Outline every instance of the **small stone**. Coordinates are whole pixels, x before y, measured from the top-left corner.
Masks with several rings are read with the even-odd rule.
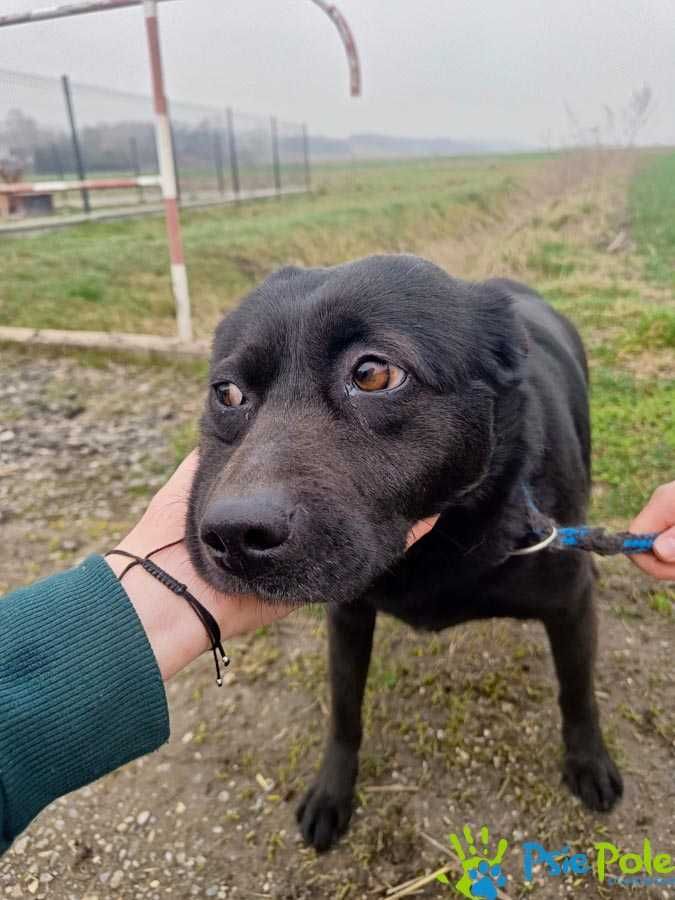
[[[217,885],[210,885],[206,890],[206,896],[211,897],[216,896],[218,892],[218,888]]]
[[[150,817],[150,811],[144,810],[138,814],[136,821],[139,826],[144,826],[148,821]]]
[[[258,784],[265,792],[269,792],[273,789],[275,785],[273,779],[266,779],[261,773],[257,773],[255,777]]]
[[[117,889],[120,885],[123,879],[124,875],[123,870],[116,870],[113,874],[110,880],[109,884],[112,889]]]
[[[12,441],[16,437],[15,432],[9,430],[5,430],[0,433],[0,443],[7,443]]]
[[[13,846],[13,852],[20,855],[24,853],[30,840],[29,837],[23,837],[16,841]]]
[[[37,893],[39,887],[39,883],[38,879],[34,878],[28,883],[28,889],[29,893],[33,895]]]
[[[218,801],[225,803],[229,801],[230,797],[230,793],[226,790],[222,790],[218,795]]]
[[[188,731],[183,735],[182,739],[182,743],[187,744],[191,742],[194,736],[192,731]]]
[[[178,801],[177,805],[176,803],[175,811],[177,815],[181,815],[186,811],[186,807],[184,803],[182,801]]]

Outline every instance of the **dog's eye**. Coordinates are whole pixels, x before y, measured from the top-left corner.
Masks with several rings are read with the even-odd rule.
[[[388,390],[397,387],[404,381],[406,376],[404,371],[386,361],[371,358],[363,360],[355,367],[352,377],[354,386],[362,391],[369,392]]]
[[[222,405],[228,407],[235,407],[239,406],[243,403],[244,399],[243,393],[236,385],[230,382],[223,382],[213,385],[213,389],[218,402]]]

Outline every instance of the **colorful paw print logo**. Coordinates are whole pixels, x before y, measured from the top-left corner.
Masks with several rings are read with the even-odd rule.
[[[490,839],[488,827],[483,826],[478,833],[478,840],[475,839],[470,828],[466,825],[463,830],[464,844],[458,835],[454,834],[449,835],[449,840],[455,851],[463,869],[463,875],[455,885],[460,894],[468,898],[484,898],[484,900],[497,900],[500,891],[506,884],[506,878],[500,866],[509,843],[503,838],[499,840],[494,855],[490,849]],[[438,880],[446,884],[450,883],[445,875],[439,875]]]
[[[484,860],[481,861],[476,869],[469,870],[468,874],[473,882],[470,888],[470,896],[476,898],[487,898],[487,900],[495,900],[498,896],[498,890],[506,885],[506,878],[501,869],[500,865],[490,866],[488,862]]]

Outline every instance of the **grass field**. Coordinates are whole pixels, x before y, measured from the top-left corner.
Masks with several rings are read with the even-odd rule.
[[[604,179],[601,189],[573,191],[520,224],[519,240],[504,243],[489,232],[518,198],[528,194],[530,177],[556,161],[539,157],[422,161],[321,169],[314,196],[184,214],[185,236],[198,334],[208,335],[224,309],[232,306],[251,285],[281,263],[327,264],[375,251],[411,250],[428,254],[460,275],[478,278],[488,274],[483,256],[471,264],[470,253],[446,260],[447,247],[462,247],[460,236],[474,230],[479,242],[497,247],[487,261],[491,270],[514,275],[536,286],[580,327],[592,357],[595,456],[595,516],[616,519],[630,515],[653,484],[672,475],[675,439],[673,371],[675,340],[675,221],[675,155],[646,158],[628,186],[625,174]],[[7,238],[1,241],[0,324],[171,333],[174,325],[162,220],[150,219],[83,226],[28,238]],[[624,228],[629,238],[621,254],[606,253],[612,233]],[[194,437],[189,427],[176,438],[179,451]],[[599,222],[604,234],[593,233]]]
[[[400,164],[355,166],[349,169],[324,168],[318,173],[315,194],[228,208],[185,212],[182,217],[197,333],[208,334],[224,309],[232,305],[254,282],[276,267],[290,261],[308,265],[329,264],[380,249],[421,248],[427,241],[451,234],[479,215],[496,209],[523,169],[533,164],[527,160],[451,160]],[[1,239],[0,324],[166,333],[174,333],[174,310],[170,287],[163,220],[151,219],[85,225],[28,238]]]
[[[333,853],[319,857],[296,842],[293,810],[318,764],[327,711],[325,628],[318,618],[295,614],[282,624],[227,643],[233,662],[222,692],[215,692],[208,658],[189,668],[169,685],[173,740],[154,754],[56,803],[30,826],[21,844],[0,861],[0,894],[60,899],[109,896],[113,878],[119,900],[193,896],[368,900],[449,862],[443,850],[450,830],[483,824],[515,844],[505,859],[508,897],[608,899],[608,891],[593,882],[540,876],[524,887],[516,847],[526,837],[587,852],[595,840],[609,839],[624,850],[639,851],[647,834],[659,851],[675,846],[674,794],[675,710],[673,589],[645,578],[620,558],[598,561],[599,648],[596,689],[605,734],[626,778],[626,799],[611,815],[590,815],[560,785],[560,737],[552,663],[540,625],[500,620],[474,623],[429,636],[380,616],[365,706],[365,737],[353,827]],[[625,526],[659,482],[675,477],[675,229],[675,155],[645,154],[639,158],[596,155],[550,159],[460,160],[362,167],[323,174],[317,196],[184,216],[197,322],[202,335],[242,291],[280,262],[328,263],[374,250],[416,250],[466,278],[502,273],[530,283],[578,325],[589,351],[592,381],[594,521]],[[178,459],[194,445],[206,365],[0,347],[0,593],[115,545]],[[161,221],[109,224],[0,243],[0,319],[3,323],[170,332],[172,316]],[[436,899],[442,889],[432,881],[417,896]],[[656,887],[639,896],[661,900]]]
[[[592,357],[595,456],[595,516],[617,519],[631,515],[652,485],[672,475],[675,440],[673,370],[675,339],[675,221],[675,154],[646,158],[628,185],[625,170],[577,193],[573,189],[519,224],[517,239],[504,242],[490,233],[514,203],[529,193],[531,177],[557,161],[540,157],[422,161],[321,169],[314,195],[226,209],[188,212],[183,218],[198,334],[208,335],[224,309],[232,306],[251,285],[281,263],[327,264],[375,251],[411,250],[429,254],[458,274],[478,278],[495,271],[514,275],[536,286],[580,327]],[[174,325],[162,220],[151,219],[82,226],[28,238],[7,238],[1,241],[0,324],[171,333]],[[495,248],[488,260],[462,252],[461,235],[475,231],[478,242]],[[623,228],[628,236],[621,253],[606,252],[611,235]],[[189,427],[176,437],[179,452],[194,438]],[[459,258],[444,259],[449,247],[461,248]]]
[[[561,241],[541,241],[529,261],[530,268],[542,277],[544,294],[579,326],[589,348],[591,363],[595,493],[594,516],[615,521],[632,517],[654,485],[675,477],[675,236],[672,214],[675,203],[675,154],[644,163],[630,182],[625,219],[618,221],[616,229],[625,228],[633,243],[629,251],[616,256],[606,254],[606,246],[586,242],[586,235],[575,231]]]

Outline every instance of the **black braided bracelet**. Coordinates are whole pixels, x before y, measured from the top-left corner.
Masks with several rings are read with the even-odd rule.
[[[180,582],[155,563],[150,557],[163,550],[181,543],[181,539],[152,551],[143,558],[123,550],[112,550],[105,554],[106,557],[114,554],[126,557],[132,560],[117,578],[120,583],[129,570],[139,565],[147,572],[175,594],[183,598],[190,606],[200,620],[206,631],[210,641],[216,670],[216,682],[219,687],[223,684],[218,656],[219,652],[224,667],[228,666],[230,661],[222,645],[221,632],[218,623],[211,613],[200,603],[188,589],[186,585]]]

